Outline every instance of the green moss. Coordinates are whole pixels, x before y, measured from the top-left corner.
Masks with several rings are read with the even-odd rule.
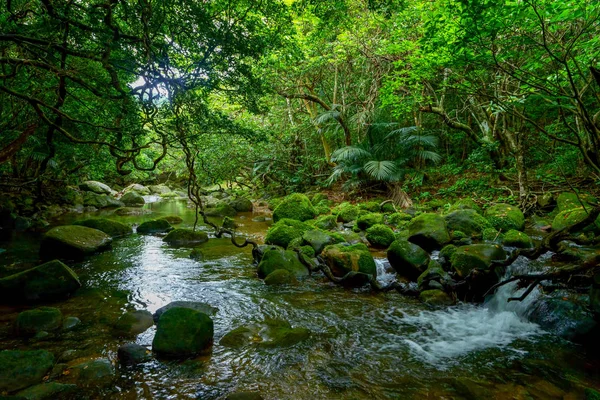
[[[42,382],[43,378],[54,364],[54,356],[49,352],[45,350],[20,351],[16,350],[5,350],[0,352],[0,393],[5,392],[13,392],[30,386]]]
[[[290,271],[283,269],[277,269],[269,274],[264,281],[266,285],[277,285],[290,284],[294,284],[298,282],[295,276]]]
[[[321,193],[316,193],[311,199],[311,203],[315,205],[319,204],[320,202],[325,200],[326,202],[328,199],[328,198],[325,194]]]
[[[560,194],[557,199],[557,203],[559,212],[580,208],[584,205],[589,210],[591,207],[590,203],[596,203],[597,201],[594,197],[588,194],[584,193],[579,193],[579,197],[574,193],[570,192],[566,192]]]
[[[330,230],[338,228],[337,227],[337,217],[334,215],[324,215],[317,218],[315,223],[314,226],[320,229],[326,230]]]
[[[276,209],[283,200],[283,198],[273,198],[275,199],[271,199],[268,203],[268,208],[272,211]]]
[[[308,244],[314,249],[316,254],[320,254],[324,248],[328,245],[340,243],[345,242],[345,239],[340,234],[332,232],[315,229],[316,230],[311,230],[304,233],[303,238],[304,243]]]
[[[457,248],[451,258],[452,267],[460,277],[465,277],[474,269],[487,271],[492,264],[493,260],[503,261],[506,257],[506,253],[499,245],[483,244],[476,244]]]
[[[370,201],[372,202],[369,202],[358,204],[359,209],[365,210],[368,211],[372,213],[378,213],[380,210],[380,206],[378,202]]]
[[[212,343],[214,332],[213,320],[207,315],[198,311],[189,308],[179,307],[174,307],[164,312],[160,317],[152,345],[153,350],[158,354],[170,357],[189,357],[200,353],[209,347]]]
[[[410,234],[407,228],[399,231],[394,234],[396,240],[408,240]]]
[[[313,247],[309,245],[305,245],[300,247],[300,251],[305,255],[310,258],[314,258],[316,255],[315,251]]]
[[[174,225],[179,224],[183,222],[183,220],[181,217],[173,215],[169,216],[167,216],[160,218],[168,222],[169,224]]]
[[[122,196],[120,200],[127,206],[143,206],[145,203],[143,196],[134,191],[131,191],[126,193]]]
[[[421,301],[427,304],[437,306],[445,306],[454,304],[454,301],[448,294],[441,290],[436,289],[434,290],[427,290],[420,293],[419,298]]]
[[[360,216],[357,220],[357,227],[362,230],[366,230],[374,225],[379,224],[383,224],[383,215],[378,213],[371,213]]]
[[[499,234],[499,231],[494,228],[487,228],[483,230],[482,235],[483,240],[488,241],[501,241],[504,235],[503,234]]]
[[[406,240],[395,240],[390,246],[387,251],[387,257],[392,267],[400,274],[410,279],[415,280],[425,271],[429,262],[430,258],[429,254],[423,249],[417,245]]]
[[[406,213],[402,212],[398,212],[392,214],[387,217],[387,223],[393,226],[397,227],[402,223],[410,221],[413,217],[410,215]]]
[[[297,237],[290,242],[287,247],[287,250],[294,250],[298,249],[304,245],[304,241],[302,237]]]
[[[193,246],[204,243],[208,241],[208,236],[205,232],[201,231],[194,231],[190,229],[184,229],[180,228],[172,231],[164,237],[163,241],[168,244],[172,246]]]
[[[144,222],[138,226],[137,231],[140,234],[144,234],[165,233],[170,231],[174,229],[166,220],[162,219],[153,220]]]
[[[457,210],[450,213],[444,217],[448,230],[453,231],[460,231],[469,236],[474,237],[481,237],[483,230],[492,227],[491,223],[485,218],[472,209],[465,209],[463,210]]]
[[[222,227],[226,229],[233,229],[237,228],[237,225],[233,218],[226,216],[223,220]]]
[[[508,246],[520,248],[533,248],[533,243],[530,237],[526,234],[522,232],[515,230],[511,230],[506,232],[502,241],[503,245]]]
[[[115,221],[103,218],[98,218],[96,219],[88,219],[74,222],[74,225],[80,225],[99,230],[103,232],[112,237],[117,237],[127,235],[132,233],[132,230],[131,226]]]
[[[112,238],[105,233],[96,229],[75,225],[68,225],[54,228],[47,232],[42,240],[40,251],[42,258],[46,260],[57,258],[62,259],[80,259],[86,256],[105,249],[109,248],[112,242]]]
[[[440,249],[451,240],[446,227],[446,224],[444,218],[437,214],[431,213],[424,213],[412,219],[408,227],[409,233],[409,240],[414,243],[429,251]]]
[[[456,230],[452,232],[452,238],[455,240],[459,240],[464,239],[468,237],[464,232]]]
[[[597,391],[597,390],[590,388],[586,388],[584,392],[585,396],[585,400],[600,400],[600,392]]]
[[[388,214],[389,213],[396,213],[396,210],[393,203],[389,202],[387,203],[386,203],[382,206],[381,207],[381,212]]]
[[[385,225],[381,224],[377,224],[367,229],[366,233],[366,237],[369,242],[373,247],[380,248],[388,248],[395,239],[394,233],[391,228]]]
[[[206,208],[205,213],[208,216],[225,217],[227,216],[232,217],[236,215],[237,213],[236,209],[226,202],[224,201],[219,201],[211,207]]]
[[[38,308],[22,312],[18,314],[15,325],[16,330],[19,335],[34,335],[41,331],[51,331],[59,329],[61,326],[62,318],[62,314],[59,309],[52,307],[41,307]]]
[[[575,224],[580,222],[586,218],[588,214],[582,207],[559,212],[554,219],[552,223],[552,230],[559,230],[564,228]],[[594,224],[590,224],[587,228],[582,229],[582,231],[600,231],[600,215],[596,220]]]
[[[525,217],[518,207],[507,204],[497,204],[490,207],[486,210],[484,215],[493,227],[504,232],[513,229],[521,231],[525,228]]]
[[[445,246],[440,250],[439,256],[449,262],[451,260],[451,256],[453,255],[457,248],[454,244],[450,244]]]
[[[352,271],[359,272],[375,276],[377,275],[376,266],[375,262],[366,245],[362,244],[363,243],[347,246],[339,244],[325,247],[322,253],[322,257],[335,276],[341,277]]]
[[[296,220],[288,219],[282,219],[268,229],[265,239],[265,243],[280,246],[284,248],[287,248],[292,240],[296,238],[301,238],[305,232],[311,229],[311,226],[305,223]]]
[[[277,222],[282,219],[291,219],[300,221],[304,221],[312,219],[317,215],[315,210],[312,204],[306,195],[298,193],[294,193],[284,198],[282,202],[276,207],[273,213],[273,220]]]
[[[264,278],[277,269],[284,269],[290,272],[297,277],[303,277],[308,275],[309,273],[308,269],[299,261],[298,256],[294,251],[288,250],[270,249],[265,252],[258,266],[257,270],[259,278]]]
[[[481,206],[480,208],[473,200],[469,198],[464,198],[466,199],[461,199],[457,201],[451,206],[449,210],[450,212],[458,210],[473,210],[477,212],[478,214],[482,214]]]
[[[343,202],[336,207],[331,211],[337,216],[337,220],[341,222],[346,223],[353,221],[357,219],[360,213],[359,208],[349,203]]]

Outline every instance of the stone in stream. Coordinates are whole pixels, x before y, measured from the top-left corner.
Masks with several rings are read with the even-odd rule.
[[[487,208],[484,214],[485,218],[490,222],[495,229],[501,230],[504,232],[514,229],[520,231],[524,230],[525,224],[525,217],[518,207],[500,203]]]
[[[111,207],[121,207],[125,204],[119,200],[118,200],[107,194],[98,194],[90,192],[86,192],[83,197],[83,205],[87,207],[94,207],[99,209]]]
[[[275,285],[294,284],[298,282],[294,274],[287,270],[281,269],[277,269],[265,277],[264,282],[267,285]]]
[[[273,210],[273,221],[277,222],[283,219],[288,219],[300,221],[312,220],[316,216],[316,212],[312,204],[306,195],[298,193],[293,193],[283,199],[279,205]]]
[[[148,187],[151,193],[160,195],[161,194],[171,193],[173,191],[166,185],[162,184],[160,185],[152,185]]]
[[[59,226],[48,231],[44,236],[41,243],[40,252],[41,257],[45,260],[58,259],[65,259],[78,260],[95,253],[107,249],[111,246],[112,240],[110,236],[99,230],[82,226],[70,225]]]
[[[120,200],[127,206],[131,207],[132,206],[143,206],[145,203],[144,197],[136,192],[135,191],[131,191],[126,193],[122,196]]]
[[[190,247],[207,242],[208,240],[208,236],[205,232],[201,231],[194,231],[190,229],[183,229],[179,228],[173,230],[164,237],[163,241],[168,244],[172,246],[176,246],[183,247],[185,246]]]
[[[409,236],[408,240],[413,243],[428,251],[438,250],[451,241],[450,235],[447,230],[446,223],[443,217],[434,213],[424,213],[412,219],[408,225]]]
[[[253,202],[248,199],[242,197],[238,197],[238,198],[232,200],[228,200],[228,203],[238,212],[252,212],[253,210]]]
[[[382,224],[376,224],[366,230],[366,238],[369,242],[372,247],[384,249],[388,248],[395,239],[394,233],[391,228],[386,225]]]
[[[303,234],[302,238],[302,242],[308,244],[313,248],[316,255],[320,254],[326,246],[345,242],[344,237],[338,233],[325,231],[317,229],[313,229],[308,231]]]
[[[294,239],[302,238],[303,234],[313,228],[309,225],[300,221],[289,219],[282,219],[270,227],[267,232],[265,238],[265,244],[279,246],[285,248],[287,248]]]
[[[166,220],[162,219],[153,220],[144,222],[137,227],[137,233],[142,234],[146,234],[165,233],[169,232],[174,229]]]
[[[158,323],[161,315],[166,311],[173,308],[178,307],[187,308],[201,312],[210,316],[214,315],[218,312],[218,308],[212,306],[206,303],[201,302],[189,301],[174,301],[156,310],[156,312],[152,315],[154,323]]]
[[[54,356],[50,352],[43,350],[22,351],[16,350],[5,350],[0,352],[0,393],[5,392],[11,392],[19,390],[41,382],[46,374],[50,371],[54,363]]]
[[[111,194],[112,190],[109,186],[103,183],[96,181],[86,181],[78,185],[80,189],[87,192],[91,192],[99,194]]]
[[[444,216],[446,224],[448,230],[453,231],[459,231],[463,232],[470,237],[481,237],[482,233],[486,228],[490,228],[492,227],[491,223],[476,211],[471,209],[463,209],[454,211]]]
[[[126,365],[135,365],[144,363],[150,361],[152,358],[152,352],[145,347],[135,343],[129,343],[119,347],[118,352],[118,357],[121,364]]]
[[[122,315],[117,321],[114,326],[114,331],[116,335],[123,336],[134,336],[144,332],[154,324],[153,316],[149,311],[143,310],[137,310],[133,311],[130,311]]]
[[[67,297],[78,289],[81,285],[77,275],[68,267],[58,260],[54,260],[25,271],[0,279],[0,301],[5,302],[36,301],[44,301],[62,299]]]
[[[73,225],[80,225],[99,230],[114,238],[115,237],[124,236],[132,233],[132,229],[131,226],[124,224],[120,222],[111,220],[104,218],[96,218],[92,219],[88,219],[74,222]]]
[[[377,269],[376,264],[367,246],[363,244],[348,245],[340,244],[326,246],[321,256],[335,277],[342,277],[351,272],[357,272],[377,277]]]
[[[169,224],[173,225],[180,224],[184,221],[183,220],[181,217],[174,215],[169,215],[171,216],[166,216],[159,219],[167,220],[165,221],[169,222]]]
[[[289,250],[270,249],[265,252],[258,266],[257,270],[259,278],[265,278],[274,271],[278,269],[283,269],[288,271],[296,277],[304,277],[309,275],[309,272],[306,266],[301,263],[296,252]]]
[[[152,214],[152,211],[147,209],[136,207],[122,207],[115,210],[113,214],[120,216],[138,216]]]
[[[145,195],[150,195],[151,193],[150,189],[140,184],[132,184],[123,189],[123,193],[133,192],[140,195],[144,196]]]
[[[220,200],[210,207],[206,207],[205,214],[208,216],[223,217],[228,216],[232,217],[236,215],[237,211],[230,205],[227,202]]]
[[[152,348],[154,352],[161,356],[176,358],[185,358],[199,354],[207,350],[212,344],[214,332],[213,321],[208,315],[192,309],[180,307],[174,307],[164,312],[160,317],[157,326],[157,330],[152,343]]]
[[[74,366],[69,369],[69,381],[75,382],[78,386],[87,387],[97,387],[107,385],[111,383],[115,375],[115,369],[112,363],[107,359],[97,359],[90,361],[81,363]]]
[[[18,314],[15,325],[16,334],[23,336],[32,336],[43,331],[53,331],[61,328],[62,314],[59,309],[52,307],[41,307],[35,309],[22,312]]]
[[[203,261],[205,257],[203,253],[201,248],[194,248],[191,252],[189,256],[192,260],[199,261]]]
[[[64,319],[62,325],[62,330],[66,331],[71,330],[75,328],[80,325],[81,321],[79,318],[71,316]]]
[[[17,393],[15,397],[27,400],[56,400],[73,398],[74,394],[77,389],[77,386],[73,384],[63,384],[55,382],[48,382],[32,386]]]
[[[451,263],[452,267],[461,278],[465,277],[474,269],[490,272],[489,271],[493,261],[504,261],[506,257],[506,253],[501,246],[492,244],[476,244],[472,245],[458,247],[451,257]]]
[[[238,348],[248,345],[256,345],[260,347],[289,347],[294,345],[309,338],[311,333],[309,329],[298,327],[293,328],[286,320],[268,318],[264,321],[243,326],[234,329],[222,337],[219,344],[226,347]]]

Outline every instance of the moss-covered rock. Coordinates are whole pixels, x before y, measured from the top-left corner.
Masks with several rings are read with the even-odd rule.
[[[311,246],[314,250],[317,255],[321,253],[326,246],[330,245],[344,242],[345,240],[340,234],[316,229],[305,232],[303,236],[302,235],[303,242]]]
[[[158,195],[170,193],[172,192],[171,187],[170,189],[167,185],[161,184],[159,185],[152,185],[148,187],[148,188],[152,194]]]
[[[114,331],[117,336],[134,336],[142,333],[154,325],[153,317],[151,313],[145,310],[133,310],[125,313],[119,317],[114,326]]]
[[[357,244],[349,246],[341,244],[326,246],[321,256],[334,275],[338,277],[342,277],[352,271],[374,276],[378,275],[377,274],[376,264],[366,245],[362,244]]]
[[[225,201],[222,200],[211,206],[205,209],[205,213],[207,216],[224,217],[228,216],[231,217],[236,216],[237,212],[235,208]]]
[[[430,260],[425,271],[418,277],[417,281],[419,290],[423,291],[426,290],[437,289],[441,289],[450,281],[450,277],[448,274],[436,260]]]
[[[565,211],[577,208],[583,208],[584,204],[588,210],[593,207],[589,204],[597,202],[596,198],[586,193],[581,193],[577,195],[571,192],[563,192],[558,196],[557,200],[557,204],[559,212]]]
[[[312,219],[317,215],[315,210],[312,204],[306,195],[298,193],[294,193],[284,198],[282,202],[274,209],[273,216],[274,223],[284,219],[290,219],[300,221],[304,221]]]
[[[87,207],[94,207],[99,209],[111,207],[123,207],[124,203],[106,194],[98,194],[91,192],[85,192],[83,196],[83,205]]]
[[[234,219],[230,217],[224,217],[223,219],[222,226],[223,228],[232,230],[237,228],[238,226]]]
[[[205,314],[209,316],[214,316],[218,312],[218,308],[214,307],[207,303],[195,301],[174,301],[156,310],[153,316],[153,320],[157,325],[161,316],[167,311],[173,308],[186,308],[200,312]]]
[[[491,228],[492,226],[490,222],[474,210],[471,209],[455,210],[444,217],[448,231],[460,231],[471,237],[481,237],[483,230],[487,228]]]
[[[440,250],[445,244],[449,243],[451,239],[447,229],[445,221],[443,217],[437,214],[431,213],[424,213],[411,220],[408,227],[409,233],[409,241],[418,245],[427,251]]]
[[[194,248],[190,254],[189,257],[190,258],[193,260],[198,261],[203,261],[205,257],[203,252],[201,248]]]
[[[54,364],[54,356],[50,352],[43,350],[22,351],[16,350],[5,350],[0,352],[0,393],[5,392],[13,392],[41,382],[44,377]]]
[[[137,227],[137,233],[142,234],[146,234],[165,233],[169,232],[173,230],[173,228],[170,223],[163,219],[157,219],[155,220],[145,221]]]
[[[122,196],[120,200],[127,206],[143,206],[145,203],[144,197],[136,192],[135,191],[131,191],[126,193]]]
[[[387,223],[392,226],[399,227],[400,225],[404,226],[404,224],[410,221],[413,217],[410,215],[406,213],[402,212],[398,212],[392,214],[387,217]]]
[[[359,209],[369,211],[367,212],[374,213],[379,213],[380,211],[380,205],[379,203],[374,201],[369,201],[371,202],[362,203],[358,204]]]
[[[3,303],[12,302],[35,301],[47,301],[63,299],[75,292],[81,285],[78,276],[68,267],[58,260],[54,260],[25,271],[0,279],[0,299]]]
[[[274,271],[278,269],[283,269],[289,271],[296,277],[303,277],[308,276],[309,272],[307,268],[299,261],[297,253],[290,250],[268,249],[264,254],[258,266],[257,270],[259,278],[265,278]]]
[[[500,245],[486,244],[475,244],[473,245],[458,247],[451,257],[451,263],[452,267],[460,277],[464,278],[474,269],[485,271],[489,271],[493,261],[504,261],[507,255]]]
[[[325,230],[332,230],[337,228],[337,216],[333,215],[323,215],[319,217],[318,217],[315,223],[315,227]]]
[[[120,363],[124,365],[136,365],[144,363],[150,361],[152,358],[152,353],[145,347],[141,345],[134,343],[129,343],[119,347],[117,352]]]
[[[283,269],[277,269],[265,277],[264,281],[266,285],[281,285],[294,284],[298,282],[296,278],[293,273],[287,270]]]
[[[79,386],[84,387],[92,387],[96,388],[110,385],[115,377],[115,369],[110,360],[101,358],[80,363],[73,366],[68,370],[69,374],[68,375],[69,381],[74,382]]]
[[[315,193],[310,200],[313,205],[319,204],[322,201],[327,201],[328,199],[327,195],[326,195],[322,193]]]
[[[514,229],[520,231],[524,230],[525,224],[525,217],[518,207],[507,204],[500,203],[492,206],[486,209],[484,216],[491,224],[495,228],[504,232]]]
[[[493,228],[486,228],[482,233],[482,240],[492,242],[497,241],[501,242],[503,238],[504,235],[500,233],[497,229]]]
[[[268,318],[264,321],[236,328],[228,333],[220,340],[219,344],[223,346],[237,348],[249,345],[253,345],[272,348],[277,347],[290,347],[308,338],[311,333],[309,329],[298,327],[293,327],[285,320]]]
[[[185,229],[179,228],[173,230],[166,235],[163,240],[166,243],[172,246],[191,247],[204,243],[208,241],[208,236],[205,232],[201,231],[194,231],[190,229]]]
[[[439,256],[440,260],[445,264],[447,262],[449,263],[451,259],[452,254],[453,255],[457,248],[458,247],[452,244],[450,244],[445,246],[440,250]]]
[[[150,189],[147,187],[140,184],[132,184],[128,186],[122,191],[125,193],[133,192],[143,196],[146,195],[150,195],[151,193]]]
[[[581,207],[562,211],[553,219],[552,225],[552,230],[559,230],[569,226],[573,225],[582,221],[587,217],[588,213]],[[594,223],[583,229],[584,232],[589,231],[600,232],[600,215]],[[588,212],[590,209],[588,207]]]
[[[209,348],[212,344],[214,332],[214,327],[212,319],[207,315],[198,311],[189,308],[175,307],[166,311],[160,316],[157,327],[157,330],[152,343],[152,348],[154,352],[162,356],[179,358],[188,357],[199,354]]]
[[[25,311],[18,314],[15,324],[15,329],[18,335],[25,336],[32,336],[42,331],[53,331],[61,328],[62,314],[59,309],[52,307],[41,307],[34,309]]]
[[[88,219],[74,222],[74,225],[80,225],[99,230],[114,238],[127,235],[132,233],[132,229],[131,226],[119,222],[104,218],[95,218],[93,219]]]
[[[387,214],[396,213],[396,209],[393,203],[391,202],[386,202],[380,207],[380,211]]]
[[[482,214],[481,206],[480,208],[472,199],[468,198],[464,198],[457,201],[450,207],[449,211],[452,212],[458,210],[473,210],[477,212],[478,214]]]
[[[283,200],[283,198],[274,198],[269,200],[268,205],[269,210],[273,211]]]
[[[434,306],[446,306],[454,304],[454,300],[447,293],[443,291],[438,289],[432,290],[427,290],[420,293],[419,298],[422,302]]]
[[[63,384],[55,382],[45,382],[20,391],[15,395],[17,400],[19,399],[32,400],[57,400],[62,399],[64,400],[75,397],[77,386],[73,384]]]
[[[253,205],[252,201],[246,198],[242,197],[239,197],[234,199],[228,200],[228,203],[238,212],[252,212],[253,210]]]
[[[167,216],[160,218],[168,222],[169,224],[174,225],[180,224],[184,221],[183,220],[181,217],[174,215],[169,215],[171,216]]]
[[[356,225],[361,230],[366,230],[371,227],[378,224],[383,224],[384,220],[384,215],[377,213],[368,213],[358,217]]]
[[[359,217],[360,213],[360,209],[350,203],[344,202],[335,207],[332,211],[337,217],[337,221],[347,223],[355,220]]]
[[[91,192],[99,194],[111,194],[112,190],[109,186],[103,183],[96,181],[86,181],[78,185],[80,189],[87,192]]]
[[[347,243],[354,244],[363,243],[363,239],[360,234],[354,232],[348,231],[343,231],[339,233],[344,239]]]
[[[388,248],[395,239],[394,233],[391,228],[385,225],[381,224],[376,224],[367,229],[366,233],[366,237],[372,247],[379,248]]]
[[[530,237],[526,234],[522,232],[515,230],[510,230],[505,233],[502,242],[504,246],[507,246],[521,248],[531,248],[534,246],[532,241]]]
[[[112,238],[104,232],[83,226],[70,225],[56,227],[52,229],[45,234],[42,240],[40,250],[40,254],[43,260],[59,259],[78,260],[88,255],[110,248],[112,242]]]
[[[268,244],[280,246],[284,248],[287,248],[292,240],[297,238],[301,238],[305,232],[311,229],[310,225],[296,220],[288,219],[282,219],[268,229],[265,239],[265,243]]]
[[[310,258],[314,258],[316,255],[316,253],[313,247],[309,245],[304,245],[299,248],[300,252]]]
[[[391,266],[401,275],[406,277],[412,280],[416,280],[426,269],[430,259],[429,254],[419,246],[404,239],[405,240],[397,240],[392,243],[388,249],[387,256]]]

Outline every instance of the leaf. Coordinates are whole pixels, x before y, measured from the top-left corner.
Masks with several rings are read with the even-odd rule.
[[[386,181],[393,177],[397,169],[395,163],[391,161],[369,161],[364,165],[364,169],[366,173],[374,179],[379,180]]]

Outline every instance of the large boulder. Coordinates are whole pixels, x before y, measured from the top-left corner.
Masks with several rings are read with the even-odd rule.
[[[313,248],[316,255],[320,254],[327,245],[335,244],[345,242],[345,239],[340,235],[336,233],[323,231],[318,229],[314,229],[304,233],[303,237],[302,235],[303,242],[309,245]]]
[[[162,219],[153,220],[144,222],[137,227],[137,233],[141,234],[145,234],[166,233],[172,231],[173,227],[166,220]]]
[[[210,316],[214,316],[219,309],[208,304],[203,302],[189,301],[174,301],[156,310],[153,316],[154,323],[158,323],[161,315],[165,312],[173,308],[179,307],[180,308],[188,308],[193,310],[198,311]]]
[[[81,183],[79,186],[80,189],[87,192],[91,192],[99,194],[111,194],[112,190],[109,186],[103,183],[96,181],[88,181]]]
[[[367,213],[369,214],[364,214],[358,217],[356,224],[357,227],[362,230],[366,230],[371,227],[378,224],[383,224],[384,219],[382,214],[376,213]]]
[[[459,209],[448,214],[444,217],[448,231],[459,231],[464,233],[469,236],[476,237],[481,237],[483,230],[492,227],[491,223],[476,211],[472,209]]]
[[[377,270],[375,262],[367,246],[363,244],[348,245],[340,244],[326,246],[322,253],[322,258],[335,276],[342,277],[347,274],[354,271],[373,276],[377,276]]]
[[[257,270],[259,278],[264,278],[276,270],[281,269],[287,270],[297,277],[309,276],[309,272],[306,266],[301,263],[296,252],[289,250],[269,249],[264,254],[258,266]]]
[[[121,198],[120,200],[127,206],[142,206],[145,204],[145,200],[143,196],[138,193],[134,191],[129,191],[131,192],[126,192]]]
[[[246,198],[240,197],[234,199],[228,200],[229,205],[234,208],[237,212],[252,212],[253,210],[253,205],[252,201]]]
[[[556,215],[552,223],[552,230],[559,230],[573,225],[582,221],[587,217],[588,213],[581,207],[562,211]],[[595,221],[586,227],[580,231],[593,231],[597,233],[600,232],[600,215]],[[588,207],[587,209],[588,211],[592,208]]]
[[[466,277],[471,271],[475,269],[483,271],[489,271],[493,261],[504,261],[506,258],[506,253],[501,246],[493,244],[476,244],[472,245],[458,247],[451,257],[451,266],[461,278]]]
[[[255,345],[261,347],[289,347],[309,338],[311,333],[309,329],[298,327],[292,327],[287,321],[279,319],[266,319],[265,321],[238,327],[224,335],[219,344],[226,347],[238,348],[250,345]]]
[[[502,241],[503,246],[522,248],[531,248],[534,246],[532,241],[530,237],[526,234],[522,232],[515,230],[510,230],[504,234]]]
[[[152,347],[153,351],[162,356],[178,358],[194,356],[201,353],[207,349],[212,345],[214,330],[213,321],[209,316],[203,313],[189,308],[179,307],[175,307],[168,310],[161,315],[158,324],[156,333],[153,340]]]
[[[312,227],[305,223],[296,220],[288,219],[282,219],[268,229],[265,239],[265,244],[280,246],[284,248],[288,247],[291,241],[297,238],[301,238],[305,232],[312,229]]]
[[[136,365],[144,363],[150,361],[152,358],[152,352],[145,347],[141,345],[134,343],[129,343],[119,347],[117,353],[120,363],[124,365]]]
[[[301,221],[304,221],[312,219],[316,216],[316,212],[312,204],[306,195],[298,193],[295,193],[288,196],[274,209],[273,216],[274,223],[282,219],[289,219]]]
[[[39,301],[48,301],[66,298],[78,289],[81,285],[78,276],[68,267],[58,260],[54,260],[25,271],[0,279],[0,299],[4,302]]]
[[[564,192],[559,195],[557,199],[557,205],[560,212],[569,210],[577,208],[583,208],[584,205],[588,210],[593,207],[589,204],[598,202],[594,197],[588,194],[584,193],[577,194],[570,192]]]
[[[446,223],[443,217],[434,213],[425,213],[416,217],[411,220],[408,227],[409,235],[409,241],[418,245],[427,251],[440,250],[445,244],[449,243],[451,239],[447,229]]]
[[[149,311],[143,310],[135,310],[124,313],[117,321],[114,326],[114,332],[119,336],[134,336],[144,332],[152,326],[154,325],[153,315]]]
[[[139,184],[132,184],[128,186],[123,190],[123,193],[134,192],[142,196],[151,194],[151,192],[149,188]]]
[[[226,202],[226,201],[220,200],[213,205],[207,205],[205,212],[206,216],[224,217],[228,216],[231,217],[235,216],[237,213],[236,209]]]
[[[412,280],[416,280],[426,269],[430,259],[429,254],[419,246],[406,240],[396,240],[389,246],[387,253],[387,257],[392,267],[401,275]]]
[[[35,309],[24,311],[18,314],[15,324],[15,329],[18,335],[25,336],[32,336],[42,331],[53,331],[61,328],[62,314],[59,309],[52,307],[41,307]]]
[[[525,217],[518,207],[507,204],[500,203],[492,206],[486,209],[484,216],[491,224],[496,229],[501,230],[504,232],[514,229],[520,231],[524,230],[525,224]]]
[[[434,260],[430,260],[428,264],[427,269],[418,277],[417,281],[419,290],[423,291],[428,290],[432,290],[436,289],[443,290],[446,285],[452,280],[449,275],[442,267],[438,262]]]
[[[369,242],[372,247],[386,249],[384,248],[388,248],[395,239],[395,235],[391,228],[386,225],[380,224],[376,224],[367,229],[366,234],[366,238]]]
[[[193,247],[200,244],[204,243],[208,241],[208,236],[205,232],[201,231],[194,231],[190,229],[185,229],[179,228],[171,231],[164,237],[163,241],[170,245],[174,246],[185,247]]]
[[[166,185],[162,184],[163,185],[153,185],[148,187],[151,193],[154,194],[158,195],[170,193],[173,191]]]
[[[83,197],[83,205],[87,207],[94,207],[99,209],[111,207],[123,207],[124,203],[106,194],[98,194],[91,192],[86,192]]]
[[[337,221],[341,222],[346,223],[356,220],[360,215],[361,211],[358,207],[346,202],[340,204],[334,208],[333,213],[337,215]]]
[[[124,236],[132,233],[132,229],[131,226],[115,221],[104,218],[96,218],[92,219],[88,219],[74,222],[73,225],[80,225],[99,230],[114,238],[115,237]]]
[[[52,229],[45,234],[42,240],[40,250],[40,254],[43,260],[58,259],[64,259],[77,260],[100,251],[110,248],[113,239],[105,233],[99,230],[82,226],[74,225],[58,226]]]
[[[77,385],[83,387],[95,387],[108,386],[113,380],[115,376],[115,368],[109,359],[94,359],[96,360],[86,361],[75,365],[68,370],[69,374],[68,375],[70,381],[76,382]]]
[[[22,351],[14,350],[5,350],[0,352],[0,393],[16,391],[38,383],[41,383],[44,377],[54,364],[54,356],[50,352],[43,350]]]

